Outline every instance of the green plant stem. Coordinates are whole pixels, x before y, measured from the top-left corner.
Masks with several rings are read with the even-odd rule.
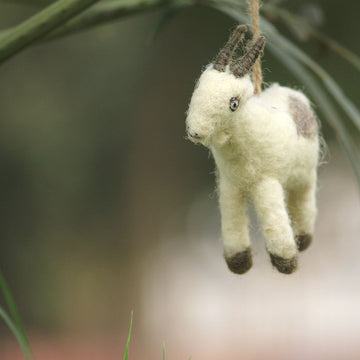
[[[47,7],[19,25],[9,31],[1,38],[0,45],[0,64],[2,63],[25,48],[33,42],[39,39],[84,10],[99,0],[58,0],[57,2]]]
[[[76,17],[72,19],[65,24],[54,31],[46,39],[52,39],[52,38],[66,35],[92,27],[103,23],[107,23],[128,16],[145,12],[153,11],[168,5],[171,5],[177,1],[161,0],[114,0],[98,4]]]
[[[132,15],[155,11],[162,8],[166,8],[170,9],[193,4],[192,0],[113,0],[111,1],[101,2],[88,9],[50,32],[42,40],[51,40],[60,37],[65,36],[102,24],[108,23]],[[0,41],[2,36],[4,36],[13,29],[7,29],[0,32]]]

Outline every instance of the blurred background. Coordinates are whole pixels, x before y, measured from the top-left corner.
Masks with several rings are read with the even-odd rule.
[[[168,359],[283,359],[359,359],[360,353],[360,262],[360,215],[359,186],[344,154],[337,144],[333,133],[323,121],[323,132],[329,148],[327,163],[319,169],[319,212],[314,245],[300,257],[300,268],[293,276],[282,275],[271,267],[254,215],[251,230],[255,264],[247,275],[237,276],[229,272],[222,257],[219,213],[214,188],[214,163],[206,149],[185,140],[185,113],[195,82],[201,71],[226,40],[234,21],[214,10],[198,6],[185,9],[169,22],[154,40],[152,35],[163,12],[158,11],[131,17],[65,38],[35,46],[21,53],[0,67],[0,264],[14,295],[38,360],[118,359],[124,351],[131,310],[135,310],[130,359],[160,359],[164,342]],[[322,0],[316,2],[292,1],[294,8],[316,3],[321,8],[324,18],[323,31],[359,55],[360,51],[358,16],[360,8],[359,1]],[[360,107],[358,73],[345,62],[315,41],[300,45],[332,74],[356,105]],[[306,89],[266,51],[262,65],[265,81]],[[3,28],[16,24],[34,12],[34,8],[1,2],[0,23]],[[7,328],[0,322],[0,360],[23,359],[21,351]]]

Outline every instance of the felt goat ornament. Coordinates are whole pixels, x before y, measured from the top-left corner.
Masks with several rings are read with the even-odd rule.
[[[319,146],[318,126],[316,117],[311,108],[309,100],[299,91],[273,84],[258,96],[254,95],[254,88],[250,75],[251,68],[265,47],[265,38],[261,36],[255,40],[241,59],[234,62],[233,55],[238,45],[242,42],[247,28],[241,24],[234,31],[223,49],[201,75],[195,87],[188,110],[186,123],[188,138],[195,143],[200,143],[211,150],[218,170],[218,188],[225,259],[230,270],[241,275],[252,267],[252,258],[248,231],[247,198],[252,200],[261,224],[266,245],[272,263],[280,273],[290,274],[296,270],[298,261],[298,252],[306,249],[311,244],[317,210],[315,197]]]

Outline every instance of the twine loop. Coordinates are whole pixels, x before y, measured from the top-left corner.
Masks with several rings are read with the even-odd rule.
[[[258,38],[260,34],[259,21],[259,0],[250,0],[250,6],[252,25],[254,39]],[[252,78],[254,86],[254,94],[258,96],[261,92],[262,76],[261,62],[260,57],[259,57],[254,64]]]

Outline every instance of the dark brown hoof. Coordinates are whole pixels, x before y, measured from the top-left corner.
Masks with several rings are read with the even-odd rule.
[[[299,251],[303,251],[307,249],[310,245],[312,241],[312,235],[308,234],[307,234],[296,235],[295,239],[297,246],[297,247]]]
[[[229,269],[234,273],[239,274],[243,274],[247,272],[252,266],[252,257],[251,250],[252,249],[248,248],[247,249],[241,252],[239,252],[234,255],[228,258],[225,254],[225,259],[227,263]]]
[[[296,271],[298,262],[297,260],[297,256],[292,257],[294,258],[287,259],[274,255],[270,253],[271,262],[274,267],[276,267],[279,272],[286,274],[290,274]]]

